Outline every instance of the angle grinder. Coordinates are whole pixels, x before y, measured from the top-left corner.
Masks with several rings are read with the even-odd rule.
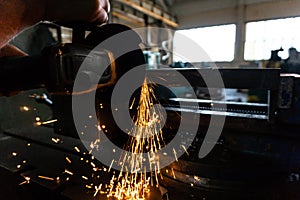
[[[38,55],[34,56],[14,57],[0,58],[0,93],[7,94],[13,91],[21,91],[39,88],[46,88],[53,103],[52,107],[53,113],[53,117],[57,119],[57,123],[55,123],[55,132],[74,137],[78,136],[77,130],[74,126],[72,111],[72,95],[83,94],[91,88],[97,85],[96,102],[96,111],[100,101],[106,104],[105,109],[101,113],[97,113],[100,121],[106,124],[108,128],[111,127],[111,133],[120,131],[112,118],[110,107],[110,100],[113,87],[121,77],[131,69],[137,66],[144,65],[145,63],[143,52],[140,46],[142,39],[135,31],[124,25],[111,23],[102,25],[87,24],[81,23],[59,22],[59,25],[70,27],[73,29],[72,34],[72,43],[59,44],[47,47]],[[76,78],[79,77],[83,80],[81,87],[74,91],[73,86]],[[129,33],[130,40],[114,36],[124,32]],[[88,64],[88,70],[80,71],[79,70],[83,62]],[[114,42],[118,46],[107,43],[111,37],[118,38]],[[135,50],[123,53],[119,52],[128,46]],[[104,74],[99,75],[98,70],[105,68]],[[96,47],[101,43],[105,44],[98,48]]]

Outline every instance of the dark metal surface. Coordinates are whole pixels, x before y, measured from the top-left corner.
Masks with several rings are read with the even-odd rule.
[[[42,199],[73,200],[90,200],[95,199],[104,200],[108,199],[105,194],[94,196],[95,192],[95,186],[109,184],[112,177],[116,172],[113,171],[107,172],[108,166],[105,166],[98,161],[91,158],[86,150],[80,140],[68,137],[60,136],[58,137],[51,128],[37,127],[30,128],[21,130],[15,129],[8,130],[0,134],[0,174],[1,178],[0,199],[4,199],[2,194],[6,194],[5,199],[15,200],[38,200]],[[149,199],[154,200],[162,199],[162,195],[161,191],[152,187]],[[5,184],[14,189],[14,194],[8,194],[2,189],[7,188]],[[91,160],[99,169],[107,169],[95,172],[90,164]],[[60,139],[60,143],[55,143],[50,139],[54,137]],[[30,183],[23,183],[26,177],[30,177]],[[52,178],[54,180],[48,180],[39,177],[42,176]],[[9,177],[9,180],[4,181],[3,177]],[[66,161],[66,156],[72,162],[70,163]],[[64,173],[66,169],[73,174]],[[80,152],[76,151],[74,147],[78,148]],[[87,189],[86,185],[93,186]],[[89,178],[84,180],[82,176]]]

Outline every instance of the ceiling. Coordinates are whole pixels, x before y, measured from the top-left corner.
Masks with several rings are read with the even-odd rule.
[[[254,7],[251,5],[270,4],[275,4],[280,2],[281,3],[287,3],[292,1],[294,0],[155,0],[158,1],[163,1],[163,2],[170,13],[171,13],[177,17],[179,23],[180,23],[187,20],[192,18],[192,16],[202,16],[201,13],[207,13],[204,15],[208,15],[210,13],[218,13],[222,11],[223,10],[227,10],[235,8],[240,5],[248,5]]]
[[[131,19],[141,25],[144,23],[145,17],[144,19],[145,14],[152,16],[148,24],[152,25],[162,20],[164,24],[165,19],[173,22],[183,27],[189,27],[220,23],[233,23],[237,18],[239,8],[244,5],[250,15],[256,16],[259,15],[262,19],[267,18],[265,12],[270,11],[270,9],[276,10],[278,10],[277,6],[281,7],[282,6],[288,10],[293,9],[293,5],[299,0],[129,0],[112,0],[113,2],[122,4],[116,4],[117,9],[113,11],[122,11],[115,14],[117,19],[124,18]],[[270,14],[271,18],[277,14]],[[221,22],[217,22],[217,17],[218,19]],[[125,4],[127,7],[123,8]],[[147,9],[147,11],[143,10]]]

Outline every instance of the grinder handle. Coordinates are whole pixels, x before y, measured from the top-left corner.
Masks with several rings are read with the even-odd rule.
[[[83,44],[84,44],[85,36],[85,32],[87,31],[91,31],[95,30],[98,26],[100,24],[86,22],[80,21],[55,21],[57,22],[52,22],[60,26],[71,28],[72,28],[72,43]]]

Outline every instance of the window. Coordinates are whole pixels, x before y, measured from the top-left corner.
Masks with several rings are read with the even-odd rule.
[[[229,25],[214,26],[210,27],[198,28],[182,30],[179,30],[175,32],[173,44],[174,48],[174,61],[176,62],[181,61],[185,62],[179,55],[175,55],[177,50],[182,49],[186,49],[186,45],[180,38],[180,36],[184,36],[192,40],[205,51],[208,56],[193,56],[193,60],[189,60],[189,62],[198,62],[221,61],[232,61],[234,58],[234,50],[235,42],[236,26],[234,23]],[[193,51],[193,48],[188,51]]]
[[[284,51],[279,52],[278,54],[282,59],[286,59],[288,56],[288,49],[291,47],[295,47],[299,52],[300,48],[300,28],[299,30],[300,22],[300,16],[295,18],[289,18],[273,20],[262,21],[256,22],[250,22],[246,24],[246,33],[245,52],[244,56],[245,60],[268,60],[271,55],[271,51],[279,49],[282,47]]]

